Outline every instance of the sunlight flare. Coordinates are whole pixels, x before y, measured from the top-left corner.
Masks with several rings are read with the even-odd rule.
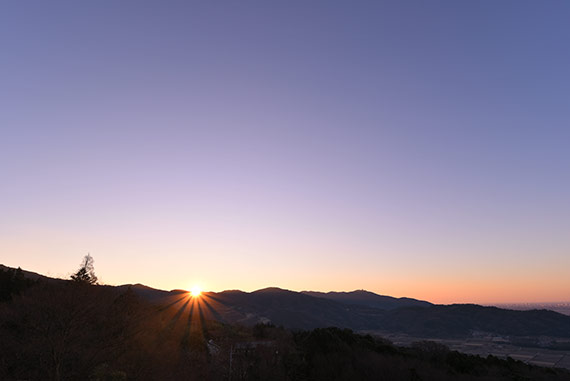
[[[190,291],[191,296],[195,297],[199,297],[201,295],[202,291],[202,289],[198,286],[193,286]]]

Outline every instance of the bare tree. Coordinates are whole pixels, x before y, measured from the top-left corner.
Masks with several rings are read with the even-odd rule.
[[[84,258],[81,265],[79,269],[75,274],[71,275],[71,279],[77,282],[87,284],[97,284],[97,278],[94,272],[94,260],[88,253]]]

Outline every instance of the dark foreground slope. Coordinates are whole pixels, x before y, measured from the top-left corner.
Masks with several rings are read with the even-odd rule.
[[[229,293],[215,301],[213,297],[190,298],[187,293],[169,293],[167,303],[151,303],[138,296],[134,287],[122,288],[86,285],[69,281],[44,283],[40,281],[21,288],[9,301],[0,302],[0,380],[229,380],[397,380],[570,380],[570,373],[563,370],[529,366],[517,361],[475,357],[454,352],[441,345],[429,342],[416,343],[412,348],[399,348],[384,340],[356,334],[347,329],[325,328],[292,331],[270,325],[249,326],[221,323],[220,319],[210,320],[219,311],[236,309],[223,304],[239,300],[249,308],[278,309],[282,299],[280,290],[265,290],[250,297],[241,293]],[[305,308],[304,304],[312,299],[290,299],[286,304],[290,307]],[[287,298],[296,298],[293,292]]]

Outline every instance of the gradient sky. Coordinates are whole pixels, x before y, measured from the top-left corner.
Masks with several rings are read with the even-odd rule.
[[[436,302],[542,302],[570,300],[570,3],[566,1],[324,1],[92,1],[3,1],[0,10],[0,263],[54,276],[68,277],[88,251],[94,257],[97,276],[106,284],[142,283],[162,289],[187,288],[197,283],[207,290],[241,289],[249,291],[273,285],[294,290],[350,290],[363,288],[383,294],[421,298]]]

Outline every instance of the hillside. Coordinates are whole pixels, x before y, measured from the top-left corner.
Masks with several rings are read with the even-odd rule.
[[[249,293],[234,291],[206,294],[199,298],[192,298],[180,291],[162,292],[164,297],[160,303],[148,301],[136,294],[158,295],[153,291],[139,285],[122,287],[98,286],[69,281],[45,282],[40,279],[18,290],[9,301],[0,302],[0,379],[5,380],[235,380],[367,380],[371,379],[410,380],[569,380],[570,374],[567,370],[532,366],[510,359],[503,360],[492,356],[484,358],[460,353],[434,342],[416,342],[410,347],[398,347],[386,340],[335,327],[306,330],[292,330],[268,324],[254,324],[254,316],[244,324],[233,324],[227,320],[257,313],[273,317],[285,314],[284,321],[296,322],[300,325],[318,325],[330,322],[361,324],[346,305],[285,290],[267,289]]]
[[[471,337],[476,332],[486,332],[498,335],[517,337],[536,337],[543,336],[565,338],[570,338],[570,317],[556,312],[544,310],[519,311],[468,304],[442,305],[434,305],[428,302],[407,298],[396,298],[375,294],[364,290],[342,293],[295,292],[278,288],[267,288],[251,292],[245,292],[237,290],[203,293],[199,307],[200,314],[205,318],[231,324],[237,323],[251,326],[260,323],[269,323],[292,329],[310,329],[335,326],[335,327],[366,331],[379,331],[401,333],[422,337],[457,338]],[[103,286],[124,294],[129,289],[140,298],[163,308],[183,310],[188,307],[188,294],[182,290],[165,291],[152,288],[139,284],[116,286]],[[53,279],[30,272],[24,272],[25,276],[29,276],[36,280],[54,282]],[[66,282],[60,279],[56,283]]]
[[[351,292],[327,292],[327,293],[311,291],[303,291],[302,293],[312,296],[331,300],[351,305],[357,305],[370,307],[387,310],[405,307],[426,307],[434,305],[429,302],[406,297],[398,298],[383,295],[379,295],[365,290],[356,290]]]

